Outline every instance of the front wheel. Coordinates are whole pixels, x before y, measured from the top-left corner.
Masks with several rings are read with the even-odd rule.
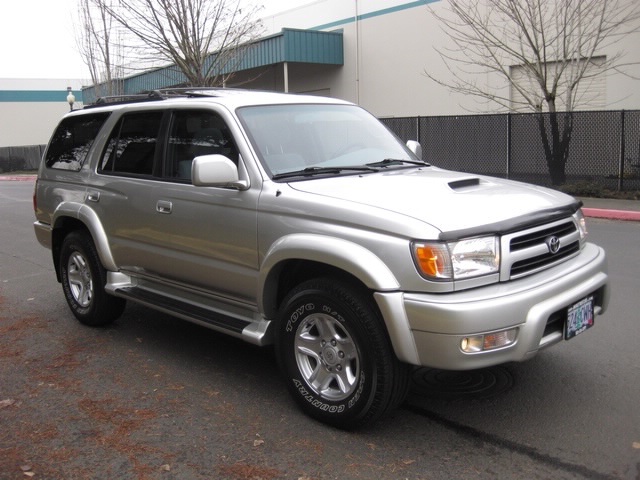
[[[399,362],[395,356],[378,312],[372,305],[373,300],[369,294],[346,283],[329,279],[315,279],[299,285],[286,298],[280,311],[276,336],[276,349],[280,366],[290,391],[305,413],[322,422],[343,428],[355,428],[374,421],[403,401],[408,388],[409,367]]]
[[[81,323],[92,326],[108,325],[121,315],[125,307],[125,300],[107,294],[104,289],[106,281],[106,271],[100,262],[98,254],[89,235],[81,231],[75,231],[66,236],[63,242],[60,255],[60,266],[62,285],[67,302],[73,313]]]

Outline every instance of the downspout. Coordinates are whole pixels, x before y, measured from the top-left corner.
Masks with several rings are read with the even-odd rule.
[[[289,87],[288,68],[288,62],[285,61],[283,64],[284,82],[284,91],[285,93],[289,93]]]
[[[354,0],[355,6],[355,19],[356,41],[355,49],[356,61],[356,74],[355,78],[356,100],[356,104],[360,105],[360,84],[359,86],[360,78],[360,36],[359,21],[358,0]]]

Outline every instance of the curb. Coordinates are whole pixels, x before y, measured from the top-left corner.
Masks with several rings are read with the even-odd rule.
[[[37,175],[0,175],[0,181],[34,181],[37,179]]]
[[[615,210],[611,209],[587,208],[583,207],[582,210],[585,216],[595,218],[609,219],[613,220],[636,221],[640,221],[640,211]]]

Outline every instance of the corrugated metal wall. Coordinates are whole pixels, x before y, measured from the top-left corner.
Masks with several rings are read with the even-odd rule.
[[[286,62],[332,65],[340,65],[344,64],[343,41],[342,32],[327,32],[291,29],[283,29],[280,33],[262,39],[239,51],[240,58],[227,63],[217,74],[225,74],[258,68]],[[175,66],[173,65],[139,74],[123,79],[123,95],[132,94],[180,85],[186,83],[186,78]],[[89,104],[96,101],[95,87],[85,87],[82,91],[85,104]],[[216,54],[211,54],[214,59]]]

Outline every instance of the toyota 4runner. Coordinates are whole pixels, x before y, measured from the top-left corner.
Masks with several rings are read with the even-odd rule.
[[[401,403],[407,392],[411,365],[457,370],[472,369],[531,358],[543,348],[578,335],[593,325],[595,316],[605,311],[609,295],[604,250],[586,241],[587,233],[579,202],[557,191],[500,179],[443,170],[422,161],[418,142],[403,144],[370,114],[350,103],[327,98],[224,89],[158,91],[142,99],[114,102],[104,101],[66,115],[55,130],[43,158],[35,189],[35,233],[40,243],[51,250],[56,273],[72,313],[85,325],[106,325],[120,316],[128,299],[258,345],[274,344],[279,364],[290,392],[307,415],[347,429],[371,422]]]

